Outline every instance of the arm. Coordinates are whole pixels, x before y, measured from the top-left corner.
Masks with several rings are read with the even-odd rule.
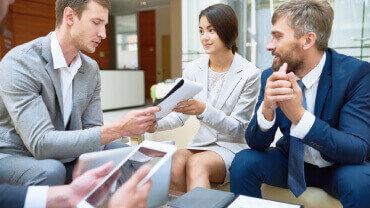
[[[1,185],[0,185],[0,207],[17,208],[23,208],[25,203],[26,196],[28,187],[24,186]]]
[[[100,128],[96,127],[85,130],[71,131],[58,131],[54,128],[49,112],[41,95],[40,94],[45,86],[42,86],[40,79],[50,79],[46,73],[39,73],[32,67],[38,67],[43,64],[37,63],[38,59],[28,61],[23,59],[24,53],[17,54],[17,55],[12,54],[3,59],[0,65],[0,94],[17,132],[23,140],[24,144],[34,157],[38,159],[51,158],[57,158],[59,159],[72,157],[76,157],[85,152],[90,152],[99,150],[100,144]]]
[[[248,125],[252,116],[254,107],[255,107],[257,101],[257,97],[260,90],[260,71],[257,69],[250,77],[246,82],[238,100],[230,116],[226,115],[222,110],[220,110],[208,104],[202,121],[208,125],[213,127],[218,131],[231,136],[236,137],[242,135],[245,131],[246,126]]]
[[[263,151],[267,149],[271,144],[274,140],[275,135],[277,128],[277,126],[276,121],[272,128],[268,129],[269,130],[264,131],[259,127],[257,119],[258,115],[257,113],[258,109],[262,107],[261,105],[263,101],[265,92],[265,88],[267,79],[272,73],[272,69],[267,69],[269,70],[265,70],[262,74],[261,83],[260,93],[258,99],[257,104],[255,108],[255,112],[253,117],[246,131],[245,136],[247,144],[253,149],[260,150],[258,151]]]
[[[92,95],[93,96],[87,96],[91,98],[90,99],[86,108],[82,116],[82,119],[83,129],[86,129],[98,126],[102,126],[103,124],[103,116],[101,104],[101,99],[100,95],[101,89],[101,78],[98,65],[96,63],[96,69],[97,67],[96,74],[96,84],[95,89]]]
[[[157,128],[150,132],[152,133],[155,131],[163,131],[172,129],[183,126],[186,121],[189,117],[190,116],[182,113],[175,112],[171,112],[170,114],[158,121]],[[183,74],[183,78],[186,79],[194,81],[194,79],[191,73],[191,70],[192,66],[188,66],[192,64],[188,64],[185,68]]]
[[[370,114],[370,74],[369,72],[370,64],[364,63],[361,69],[357,71],[361,74],[355,74],[347,88],[347,91],[345,99],[346,103],[342,107],[339,112],[339,122],[335,127],[331,127],[328,122],[320,119],[316,117],[313,125],[306,135],[302,140],[302,142],[315,148],[328,158],[337,162],[345,164],[362,164],[366,159],[369,149],[369,144],[370,126],[369,122]]]

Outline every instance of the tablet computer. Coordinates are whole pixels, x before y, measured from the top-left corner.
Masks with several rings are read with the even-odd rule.
[[[78,171],[78,175],[82,175],[85,172],[91,169],[93,169],[101,166],[111,161],[113,161],[115,165],[113,166],[115,167],[133,151],[136,147],[124,147],[122,148],[114,149],[101,151],[97,152],[85,153],[80,156],[78,160],[78,167],[77,165]]]
[[[127,161],[133,161],[140,162],[143,164],[148,164],[152,167],[150,171],[147,175],[138,185],[139,186],[143,185],[149,180],[151,180],[152,184],[147,203],[148,207],[156,207],[161,206],[167,203],[170,182],[172,161],[172,157],[176,150],[177,150],[176,146],[152,141],[144,141],[138,146],[133,149],[130,154],[129,154],[117,164],[109,174],[78,204],[78,208],[88,208],[96,206],[96,201],[103,201],[95,199],[101,194],[99,188],[103,188],[105,183],[110,183],[109,178],[115,174]]]

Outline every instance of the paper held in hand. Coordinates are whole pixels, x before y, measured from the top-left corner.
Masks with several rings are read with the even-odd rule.
[[[161,107],[161,111],[156,113],[155,113],[157,120],[158,120],[164,117],[170,113],[171,113],[173,108],[177,107],[177,104],[182,101],[186,101],[186,100],[190,99],[200,92],[203,88],[203,85],[189,80],[182,79],[178,79],[176,84],[171,90],[163,99],[163,100],[157,105]]]

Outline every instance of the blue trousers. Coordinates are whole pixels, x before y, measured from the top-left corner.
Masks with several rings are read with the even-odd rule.
[[[263,152],[250,149],[244,150],[238,153],[235,157],[230,168],[230,188],[233,193],[238,194],[261,198],[261,187],[262,183],[279,187],[288,188],[287,184],[288,166],[288,160],[279,149],[270,148]],[[361,165],[342,165],[338,164],[324,168],[319,168],[311,164],[305,163],[305,178],[307,186],[318,187],[324,190],[332,196],[340,200],[344,208],[350,207],[363,208],[368,208],[370,204],[370,163],[366,162]]]

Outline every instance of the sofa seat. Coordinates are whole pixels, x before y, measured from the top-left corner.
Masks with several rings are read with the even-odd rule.
[[[290,190],[288,189],[270,186],[265,184],[263,184],[261,189],[263,198],[278,201],[295,204],[304,205],[305,208],[338,208],[342,207],[339,201],[332,197],[321,189],[313,187],[308,187],[307,189],[300,197],[296,198]],[[183,127],[181,127],[171,130],[160,132],[155,132],[154,134],[144,133],[144,139],[147,140],[161,141],[170,140],[174,140],[179,150],[180,149],[186,147],[190,140],[195,135],[199,128],[199,122],[195,116],[191,116],[185,123]],[[230,187],[229,184],[224,184],[226,185],[220,187],[214,188],[225,191],[230,191]],[[274,146],[276,142],[282,135],[279,131],[274,138],[276,138],[272,146]]]

